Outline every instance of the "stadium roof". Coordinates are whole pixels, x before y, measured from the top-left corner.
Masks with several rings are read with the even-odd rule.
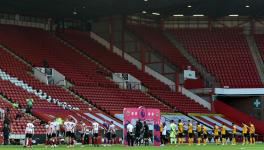
[[[0,12],[25,14],[23,15],[40,16],[62,18],[90,19],[112,15],[117,15],[124,14],[129,15],[137,13],[143,13],[143,15],[150,16],[168,17],[175,14],[186,15],[191,15],[198,14],[208,16],[212,18],[227,16],[231,14],[237,14],[243,16],[264,17],[264,0],[0,0]]]

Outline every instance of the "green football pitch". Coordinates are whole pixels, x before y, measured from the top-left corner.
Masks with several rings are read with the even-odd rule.
[[[51,147],[45,148],[45,146],[43,145],[34,145],[33,148],[23,148],[23,146],[0,146],[0,150],[14,150],[29,149],[44,150],[51,149],[64,150],[68,149],[77,150],[125,150],[129,149],[134,150],[156,150],[160,149],[167,150],[176,150],[174,149],[181,150],[264,150],[264,144],[249,145],[245,145],[243,146],[240,144],[234,146],[230,145],[223,145],[225,146],[219,145],[209,144],[205,146],[200,146],[192,145],[194,146],[182,145],[178,146],[172,145],[167,145],[163,147],[150,146],[144,147],[146,146],[128,147],[122,145],[118,145],[106,147],[101,146],[99,147],[88,146],[82,147],[79,145],[76,146],[72,148],[68,148],[64,145],[59,145],[58,147],[54,148],[49,148]]]

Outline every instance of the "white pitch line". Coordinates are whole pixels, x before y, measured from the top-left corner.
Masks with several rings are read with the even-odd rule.
[[[264,147],[241,147],[240,149],[242,150],[249,149],[264,149]]]

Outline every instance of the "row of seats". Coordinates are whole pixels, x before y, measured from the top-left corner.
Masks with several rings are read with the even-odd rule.
[[[189,62],[180,52],[163,34],[162,31],[157,28],[148,27],[144,26],[135,26],[129,25],[128,28],[129,29],[134,32],[137,36],[144,40],[144,42],[151,46],[153,50],[158,51],[158,52],[166,57],[182,71],[188,69],[188,66],[191,66],[191,69],[197,71]],[[192,89],[205,87],[204,86],[203,78],[199,77],[195,80],[189,80],[185,82],[184,83],[185,88]]]
[[[157,108],[161,109],[162,112],[171,112],[173,111],[169,108],[160,103],[159,103],[154,99],[150,99],[148,96],[137,90],[131,91],[113,88],[93,87],[74,86],[73,89],[77,93],[84,96],[89,99],[95,104],[109,111],[113,114],[119,113],[123,111],[123,108],[132,107],[136,107],[143,106],[153,108]]]
[[[12,76],[33,86],[34,89],[38,89],[41,91],[45,91],[50,96],[55,99],[58,99],[63,102],[67,102],[69,105],[80,108],[80,113],[87,111],[91,108],[91,106],[83,102],[78,98],[65,89],[58,86],[52,85],[47,85],[37,80],[32,76],[31,72],[31,68],[26,65],[14,57],[6,51],[0,48],[1,61],[0,62],[0,68],[4,71],[8,73]],[[33,109],[40,109],[44,108],[47,109],[51,109],[60,111],[64,110],[52,103],[45,104],[41,103],[37,97],[24,91],[18,87],[13,87],[13,85],[7,81],[5,81],[6,84],[1,85],[4,90],[3,90],[8,97],[10,99],[21,104],[22,108],[26,108],[26,98],[32,97],[35,101],[34,106],[33,104]],[[3,39],[4,43],[7,47],[11,47],[9,44],[13,42],[16,37],[15,32],[20,32],[15,29],[21,29],[21,30],[25,29],[25,31],[21,31],[26,34],[26,30],[33,30],[34,33],[36,29],[28,28],[23,28],[12,26],[0,26],[1,29],[0,32],[6,32],[10,31],[10,37],[0,36],[1,39]],[[24,44],[30,47],[30,44],[34,45],[34,41],[32,44],[28,40],[28,44]],[[93,113],[100,112],[96,109],[93,109]],[[20,50],[18,45],[14,44],[17,49],[16,50]],[[20,42],[18,36],[16,41]],[[42,60],[40,57],[39,59],[40,63],[42,63],[40,60]],[[80,82],[83,84],[86,82]],[[26,59],[25,57],[22,58]],[[56,59],[58,58],[53,58]],[[90,81],[93,82],[95,81]]]
[[[57,99],[62,100],[62,102],[66,102],[72,106],[78,107],[82,110],[87,110],[91,107],[87,105],[83,105],[83,102],[82,102],[71,94],[63,89],[57,86],[52,85],[48,86],[43,83],[42,83],[37,80],[31,75],[30,74],[30,68],[26,65],[20,61],[19,61],[7,52],[4,50],[0,48],[0,55],[3,56],[2,60],[4,60],[0,62],[0,68],[3,68],[3,70],[9,73],[14,77],[18,77],[18,80],[20,80],[24,81],[30,85],[33,85],[33,88],[37,89],[41,89],[41,91],[45,91],[50,96]],[[19,96],[14,94],[13,97],[16,97]],[[9,91],[12,92],[12,91],[13,90]]]
[[[161,99],[174,106],[177,110],[188,113],[195,112],[206,113],[210,113],[210,111],[206,108],[197,103],[178,92],[165,91],[161,90],[151,90],[150,92],[155,95],[160,99]]]
[[[9,109],[8,118],[9,118],[11,123],[11,127],[12,133],[17,134],[23,134],[25,131],[26,124],[28,121],[29,120],[34,120],[34,124],[36,127],[35,133],[38,134],[44,134],[45,132],[45,127],[40,124],[40,120],[32,116],[28,115],[27,115],[20,110],[12,107],[11,103],[10,103],[6,101],[1,98],[0,99],[0,108],[5,110],[5,115],[7,115],[7,109]],[[3,121],[3,118],[0,119],[0,129],[2,129],[3,125],[3,123],[1,120],[2,119]],[[19,119],[18,117],[17,119],[17,115],[20,115]],[[0,130],[0,134],[1,134],[2,130]]]
[[[39,98],[39,97],[32,93],[29,93],[20,87],[17,86],[13,84],[9,81],[4,80],[0,79],[0,85],[1,83],[0,90],[1,95],[4,95],[10,100],[21,105],[21,107],[25,109],[27,105],[26,99],[31,98],[29,97],[33,98],[34,102],[33,108],[52,108],[54,109],[59,108],[58,106],[48,102],[45,100]]]
[[[158,28],[155,28],[143,26],[126,26],[130,29],[144,40],[144,42],[148,43],[153,49],[158,51],[162,54],[163,54],[171,61],[176,65],[182,70],[187,69],[187,66],[191,66],[191,65],[186,58],[182,56],[178,49],[173,46],[166,38]]]
[[[105,77],[95,71],[99,68],[93,63],[89,61],[84,57],[75,52],[70,48],[63,44],[53,36],[42,30],[33,28],[26,28],[14,26],[10,26],[0,25],[0,32],[1,34],[0,39],[2,43],[6,45],[13,50],[16,54],[30,62],[35,66],[39,67],[42,66],[44,61],[48,62],[49,67],[53,67],[54,68],[66,76],[66,79],[77,85],[89,85],[92,83],[99,83],[112,84],[110,80],[105,79]]]
[[[0,26],[0,35],[0,40],[11,49],[15,53],[29,62],[34,66],[42,66],[42,61],[45,60],[47,61],[49,66],[54,68],[64,74],[68,80],[69,80],[77,86],[84,86],[91,87],[96,86],[96,87],[107,84],[111,87],[115,87],[113,82],[107,79],[104,74],[98,73],[98,66],[94,63],[65,45],[62,43],[55,37],[44,31],[38,29],[13,26],[6,26],[2,25],[4,26]],[[89,106],[73,96],[67,91],[57,86],[48,86],[34,79],[28,74],[29,68],[22,68],[16,70],[16,67],[12,65],[7,65],[7,63],[3,62],[4,70],[5,68],[7,73],[11,72],[13,76],[17,76],[27,83],[31,85],[37,89],[41,89],[53,97],[66,101],[69,104],[81,108],[82,111],[88,110]],[[6,61],[17,63],[15,59],[12,57]],[[153,106],[158,106],[158,102],[153,101]],[[139,105],[144,105],[139,101],[138,101]],[[94,83],[97,85],[92,85],[89,83]],[[3,49],[2,54],[6,53]],[[130,90],[125,92],[129,94]],[[147,96],[144,97],[153,100]],[[157,81],[160,85],[164,85]],[[165,110],[170,112],[173,110]],[[8,56],[10,54],[4,54]],[[22,63],[18,64],[21,65]]]
[[[87,54],[101,63],[113,72],[118,72],[129,73],[136,77],[138,79],[142,81],[144,85],[151,89],[165,89],[165,90],[169,89],[169,87],[160,82],[160,81],[149,75],[144,73],[136,68],[137,67],[133,65],[125,60],[121,58],[117,55],[105,49],[105,47],[90,39],[90,36],[84,33],[76,31],[67,30],[63,32],[65,33],[61,33],[61,35],[64,39],[73,44],[78,48],[84,50]]]
[[[242,29],[238,28],[231,28],[223,29],[214,28],[210,30],[208,29],[178,29],[170,31],[175,35],[176,39],[180,41],[189,52],[202,64],[206,67],[208,71],[212,73],[220,83],[222,87],[223,86],[227,86],[235,88],[258,87],[262,87],[262,84],[252,57],[249,48],[247,41],[243,34]]]
[[[1,85],[0,92],[1,95],[5,95],[10,101],[20,104],[22,109],[26,109],[26,99],[31,96],[34,100],[33,109],[32,111],[34,115],[43,120],[47,122],[54,119],[55,118],[60,117],[64,119],[64,121],[67,117],[72,116],[78,120],[78,122],[84,122],[88,125],[91,125],[91,123],[93,119],[85,116],[83,111],[77,111],[71,110],[73,111],[63,109],[52,103],[47,103],[46,99],[41,99],[33,94],[31,94],[19,87],[13,84],[8,81],[0,80]],[[22,119],[13,119],[17,116],[14,116],[15,115],[21,114],[22,113],[16,110],[15,113],[11,113],[13,116],[11,116],[12,120],[13,120],[11,126],[15,126],[13,131],[12,129],[12,133],[17,134],[19,134],[24,133],[25,125],[29,119],[30,118],[23,119],[23,115],[22,114]],[[40,120],[36,120],[33,116],[34,123],[35,125],[39,125],[35,128],[36,130],[36,134],[46,133],[45,132],[44,126],[40,126],[39,121]],[[91,113],[97,116],[96,113],[98,112],[95,108]],[[2,109],[10,108],[6,106],[8,105],[0,105]],[[52,110],[49,113],[48,112],[47,114],[48,110]],[[43,117],[43,115],[49,117]]]
[[[164,101],[168,101],[166,97],[162,94],[156,93],[152,93],[151,91],[154,90],[160,90],[162,91],[171,93],[168,87],[158,80],[151,76],[139,70],[133,65],[124,60],[124,59],[108,50],[104,47],[91,39],[88,34],[81,32],[69,30],[67,30],[63,33],[59,33],[64,39],[78,48],[82,50],[88,55],[92,57],[105,66],[114,72],[126,72],[131,74],[140,80],[141,80],[144,85],[150,89],[150,91],[150,93],[156,95],[154,96],[159,97]],[[177,108],[181,105],[177,103],[173,103],[174,106],[179,110],[186,112],[188,112],[189,108],[194,106],[196,107],[192,109],[192,112],[204,112],[204,108],[200,105],[194,101],[182,95],[181,99],[183,101],[187,100],[187,102],[191,105],[187,106],[184,107],[188,107],[187,108],[179,107],[181,108]],[[111,105],[107,107],[112,107],[113,104],[106,103],[106,105]],[[127,102],[126,99],[123,99],[123,102]],[[152,107],[156,107],[153,103]],[[181,95],[180,93],[177,93],[177,95]],[[121,103],[121,100],[117,102]],[[90,95],[85,95],[88,96]]]

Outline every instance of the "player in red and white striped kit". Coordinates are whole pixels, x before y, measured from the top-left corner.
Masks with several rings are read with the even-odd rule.
[[[73,146],[75,137],[75,130],[76,124],[73,120],[72,118],[69,122],[69,119],[67,119],[64,123],[65,132],[66,136],[66,141],[68,145],[68,147],[69,147]]]
[[[89,144],[87,145],[91,144],[89,142],[89,137],[91,133],[90,128],[92,128],[88,126],[84,123],[81,123],[81,136],[82,140],[81,138],[82,142],[82,147],[84,147],[84,145]]]
[[[32,137],[34,134],[34,130],[35,126],[34,126],[32,121],[31,120],[26,124],[25,135],[26,133],[25,143],[25,147],[32,147]]]
[[[52,130],[50,126],[50,122],[49,120],[48,124],[45,125],[46,131],[46,144],[45,142],[46,146],[46,147],[51,144],[50,140],[51,141],[52,134]]]
[[[100,147],[99,146],[98,136],[99,134],[99,124],[94,120],[93,119],[94,123],[93,121],[92,126],[93,130],[92,128],[93,138],[93,142],[94,146]]]
[[[48,121],[50,122],[45,126],[46,128],[46,145],[51,145],[51,147],[56,147],[56,133],[57,123],[55,122]]]
[[[116,128],[112,120],[111,123],[109,127],[110,137],[110,144],[115,144],[116,142]]]
[[[51,147],[56,147],[56,139],[57,135],[56,137],[57,132],[57,128],[58,124],[57,125],[56,120],[52,121],[54,122],[50,122],[50,125],[49,125],[51,129],[50,128],[51,132],[51,140],[50,141]]]

